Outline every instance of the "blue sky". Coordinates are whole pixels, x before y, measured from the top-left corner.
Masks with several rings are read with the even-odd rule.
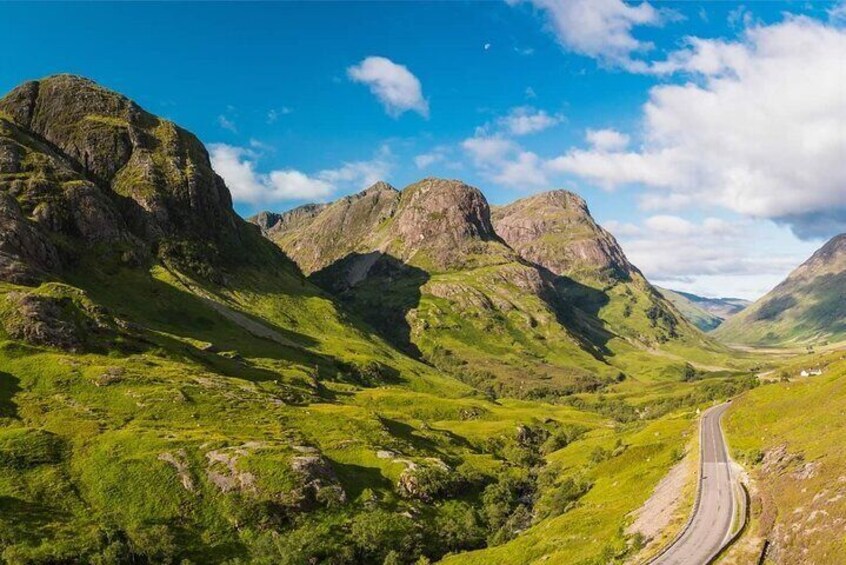
[[[425,176],[456,177],[481,188],[495,205],[543,190],[566,187],[585,196],[598,220],[616,234],[633,261],[657,283],[704,294],[756,297],[777,282],[827,238],[846,229],[846,122],[845,8],[836,2],[623,2],[619,0],[534,0],[523,2],[208,4],[7,4],[0,5],[0,85],[5,92],[22,81],[64,71],[88,76],[196,133],[209,146],[217,171],[226,179],[242,216],[264,209],[282,210],[313,200],[327,200],[360,190],[379,177],[400,188]]]

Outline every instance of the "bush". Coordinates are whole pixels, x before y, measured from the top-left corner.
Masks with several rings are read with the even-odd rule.
[[[401,474],[397,488],[399,494],[405,498],[416,499],[426,502],[430,502],[453,495],[463,482],[463,478],[457,473],[453,472],[445,466],[427,463],[418,465],[413,468],[408,468]]]
[[[586,480],[568,477],[553,486],[551,489],[545,491],[539,500],[535,507],[536,516],[540,519],[558,516],[572,509],[580,498],[590,490],[592,484]]]
[[[435,520],[435,527],[441,547],[452,552],[476,549],[484,546],[485,532],[479,522],[478,516],[474,508],[465,502],[455,501],[449,501],[440,506],[438,514]]]
[[[353,517],[351,524],[349,538],[353,545],[359,562],[368,563],[379,563],[385,561],[391,551],[404,555],[415,555],[419,553],[418,540],[416,539],[414,522],[406,516],[379,509],[371,511],[360,512]]]
[[[546,454],[556,451],[565,447],[582,436],[587,430],[587,428],[572,424],[563,424],[555,429],[552,433],[541,446],[541,453]]]
[[[690,382],[699,379],[700,377],[699,373],[696,370],[690,363],[685,363],[685,364],[682,370],[681,380],[684,382]]]

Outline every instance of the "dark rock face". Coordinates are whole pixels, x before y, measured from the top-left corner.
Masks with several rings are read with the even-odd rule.
[[[263,245],[258,233],[234,214],[230,195],[222,179],[212,171],[207,152],[196,136],[147,112],[127,98],[80,77],[59,75],[21,85],[0,100],[0,194],[12,196],[19,208],[5,199],[0,205],[4,229],[0,234],[0,278],[21,282],[36,280],[38,273],[55,272],[91,248],[133,261],[156,255],[202,275],[213,275],[222,264],[247,261],[252,254],[243,249]],[[66,242],[59,249],[51,246],[52,239]]]
[[[0,279],[19,284],[33,284],[42,278],[46,273],[59,267],[59,258],[58,253],[52,243],[24,217],[21,209],[15,199],[5,193],[0,193],[0,264]]]

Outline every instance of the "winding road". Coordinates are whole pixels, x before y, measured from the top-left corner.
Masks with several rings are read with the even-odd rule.
[[[731,404],[725,403],[706,410],[702,415],[700,437],[701,463],[697,504],[692,517],[686,528],[677,540],[650,563],[650,565],[703,565],[709,563],[722,548],[730,536],[733,517],[737,506],[735,478],[731,468],[731,461],[728,455],[720,424],[721,417]]]

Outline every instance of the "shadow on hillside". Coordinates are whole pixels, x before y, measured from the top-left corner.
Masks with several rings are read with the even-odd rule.
[[[331,465],[346,492],[348,499],[353,500],[357,499],[366,488],[379,489],[387,491],[392,490],[393,486],[392,482],[382,474],[382,472],[377,468],[345,463],[341,463],[335,460],[331,460]]]
[[[16,394],[22,390],[19,384],[19,379],[13,375],[6,372],[0,371],[0,417],[13,418],[18,418],[18,408],[13,399]]]
[[[557,275],[542,267],[537,266],[543,276],[551,285],[554,291],[546,293],[543,298],[555,313],[559,323],[574,332],[581,348],[600,360],[613,353],[606,346],[613,335],[598,316],[601,309],[607,305],[610,299],[605,292],[580,283],[568,277]]]
[[[391,435],[404,441],[416,449],[422,451],[440,453],[439,446],[432,440],[419,434],[415,428],[403,422],[385,417],[378,416],[380,422]]]
[[[846,291],[846,273],[821,275],[815,279],[813,291],[810,295],[813,300],[812,304],[800,320],[801,327],[811,331],[834,335],[840,335],[846,333]]]
[[[158,279],[145,272],[134,270],[118,272],[107,282],[90,277],[77,283],[93,301],[106,307],[117,316],[140,326],[135,330],[145,333],[149,344],[165,348],[185,359],[200,363],[210,370],[224,375],[259,381],[279,379],[280,375],[273,371],[255,366],[249,359],[265,359],[283,361],[314,368],[321,379],[329,375],[334,376],[342,369],[331,356],[313,351],[320,343],[310,336],[281,327],[269,321],[232,306],[221,306],[216,302]],[[209,344],[205,349],[186,340]]]
[[[367,253],[352,253],[309,276],[313,282],[334,295],[387,341],[416,358],[420,358],[420,352],[411,341],[411,328],[406,318],[407,313],[419,306],[421,295],[421,288],[429,279],[429,274],[418,268],[407,265],[395,257],[378,251]]]

